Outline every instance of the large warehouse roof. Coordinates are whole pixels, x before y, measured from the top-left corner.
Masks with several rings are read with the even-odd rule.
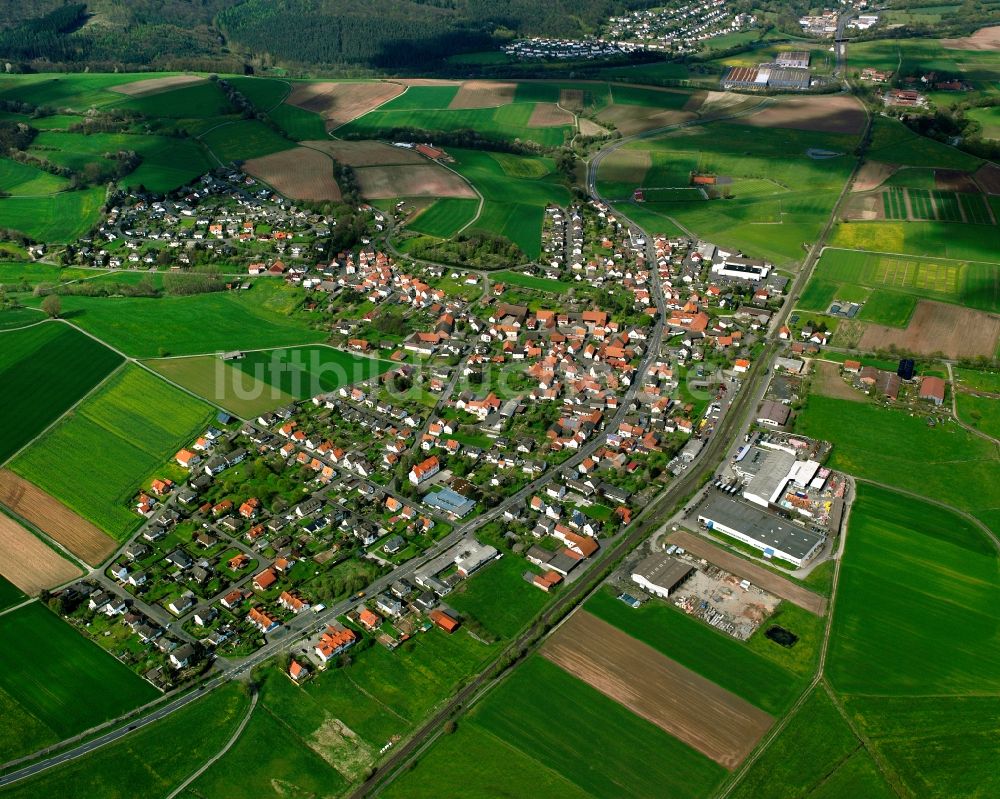
[[[718,492],[711,492],[698,511],[700,518],[718,523],[737,531],[765,545],[798,558],[805,558],[823,540],[822,536],[786,521],[772,514]]]

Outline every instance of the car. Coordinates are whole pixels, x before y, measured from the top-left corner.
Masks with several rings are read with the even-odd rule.
[[[360,591],[355,594],[355,599],[360,599],[365,597],[366,596],[366,592],[364,591]]]

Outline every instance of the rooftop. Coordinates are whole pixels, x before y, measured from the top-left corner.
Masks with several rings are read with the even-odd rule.
[[[798,558],[804,558],[822,540],[821,536],[784,520],[749,504],[717,492],[711,492],[698,511],[699,519],[716,522],[738,531],[764,545],[784,552]]]

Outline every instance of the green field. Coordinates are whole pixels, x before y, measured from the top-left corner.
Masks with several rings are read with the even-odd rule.
[[[981,126],[983,138],[995,140],[1000,139],[1000,107],[994,106],[990,107],[969,109],[966,113],[967,117],[976,121]]]
[[[137,488],[214,415],[212,409],[137,366],[128,365],[69,415],[15,459],[10,468],[45,490],[116,538],[123,539],[142,519],[127,505]]]
[[[47,195],[63,190],[69,184],[66,179],[56,176],[30,165],[17,162],[7,158],[0,158],[0,192],[13,196],[24,196]]]
[[[234,746],[191,785],[190,791],[195,795],[217,799],[241,799],[245,797],[330,796],[337,794],[347,788],[347,782],[334,768],[291,730],[281,713],[276,714],[258,704],[249,723]]]
[[[448,597],[448,604],[462,615],[471,617],[496,637],[504,639],[512,638],[533,618],[539,613],[548,600],[547,594],[523,580],[523,573],[532,569],[523,559],[508,555],[490,564],[459,585]]]
[[[0,733],[0,748],[6,761],[78,733],[106,720],[111,719],[159,696],[155,689],[99,647],[88,640],[39,602],[0,616],[0,701],[6,723]]]
[[[787,650],[763,637],[764,624],[759,633],[764,648],[759,652],[665,603],[653,600],[634,610],[617,599],[614,592],[606,588],[593,596],[586,604],[586,610],[680,663],[777,717],[800,695],[814,670],[821,623],[815,616],[812,621],[804,619],[800,625],[786,628],[801,636],[797,647]],[[805,657],[801,664],[795,662],[795,650],[801,647]]]
[[[217,355],[154,359],[143,362],[147,366],[171,381],[243,418],[253,418],[263,413],[294,402],[297,398],[283,392],[277,387],[254,379]]]
[[[923,168],[932,167],[969,171],[973,171],[982,163],[981,159],[939,142],[916,134],[899,121],[878,115],[874,117],[872,128],[872,141],[866,155],[871,160]]]
[[[828,658],[828,675],[833,686],[844,693],[899,695],[986,693],[1000,691],[1000,644],[993,609],[1000,600],[997,552],[980,530],[950,512],[886,490],[861,484],[852,511]],[[948,657],[940,657],[941,647],[947,645]]]
[[[583,797],[669,797],[673,799],[700,798],[711,793],[725,773],[721,767],[538,655],[529,658],[460,720],[457,733],[441,738],[422,758],[415,769],[398,777],[385,792],[388,797],[439,797],[440,768],[446,769],[448,785],[470,785],[470,791],[460,790],[458,795],[476,797],[519,796],[518,786],[535,785],[543,792],[529,791],[527,795]],[[492,750],[494,756],[484,761],[484,752]]]
[[[93,107],[98,108],[121,103],[126,96],[117,92],[107,91],[111,87],[134,82],[179,74],[174,72],[146,73],[40,73],[21,75],[5,75],[0,78],[0,99],[20,101],[56,109],[68,108],[82,113]]]
[[[4,425],[0,432],[0,462],[4,461],[39,434],[110,373],[123,359],[111,350],[67,325],[55,323],[49,323],[4,333],[0,341],[0,403],[8,419],[17,422]]]
[[[221,163],[228,164],[234,161],[242,161],[260,157],[292,148],[295,144],[258,120],[241,120],[222,124],[203,134],[200,138]]]
[[[186,184],[210,170],[214,164],[195,139],[156,135],[100,133],[83,134],[57,131],[40,133],[32,143],[32,154],[77,171],[84,171],[91,162],[105,160],[105,155],[125,151],[135,151],[142,158],[140,166],[120,181],[126,186],[145,186],[148,191],[166,192]],[[155,95],[152,100],[168,95]]]
[[[149,727],[145,728],[91,754],[49,770],[40,775],[0,790],[3,799],[36,799],[40,797],[67,796],[76,799],[133,799],[137,796],[166,796],[227,742],[245,714],[249,701],[239,684],[232,682]]]
[[[7,331],[35,324],[43,321],[47,318],[35,309],[20,307],[0,311],[0,331]]]
[[[628,143],[612,157],[602,160],[598,175],[601,192],[627,199],[635,187],[688,188],[691,170],[731,178],[734,182],[719,186],[733,196],[708,201],[685,194],[664,202],[655,194],[649,202],[628,205],[626,212],[652,231],[672,233],[673,221],[722,246],[738,248],[781,265],[802,259],[803,243],[816,240],[852,168],[856,136],[781,129],[769,130],[765,137],[744,126],[721,121]],[[811,159],[806,153],[813,147],[845,154],[829,159]]]
[[[918,299],[916,295],[879,290],[872,293],[859,314],[859,318],[868,322],[898,327],[905,327],[908,323],[916,306]]]
[[[5,610],[26,600],[27,596],[11,583],[0,575],[0,611]]]
[[[63,317],[132,357],[147,358],[169,355],[191,355],[242,349],[299,345],[324,340],[326,332],[311,327],[307,316],[296,312],[305,292],[277,281],[257,280],[250,291],[212,293],[186,296],[144,297],[109,297],[65,296],[61,298]]]
[[[813,278],[845,286],[864,286],[875,290],[874,297],[885,291],[914,295],[913,298],[927,298],[952,302],[981,310],[995,312],[1000,310],[1000,270],[995,264],[971,261],[962,261],[826,248],[817,264]]]
[[[573,284],[569,282],[547,278],[531,276],[507,270],[491,273],[490,277],[492,282],[500,282],[547,293],[562,294],[573,288]]]
[[[830,792],[831,781],[854,779],[860,765],[852,762],[854,755],[870,759],[822,687],[817,687],[785,728],[741,780],[732,795],[737,799],[782,799],[793,796],[866,797],[877,799],[893,796],[879,780],[864,782],[865,791],[858,794],[843,790]]]
[[[940,424],[931,428],[923,418],[902,411],[821,396],[811,395],[806,406],[797,418],[796,430],[808,436],[832,442],[834,447],[829,465],[833,468],[910,491],[922,496],[938,500],[975,514],[986,514],[1000,506],[1000,463],[995,448],[988,442],[961,429],[955,424]],[[844,424],[844,419],[850,419],[850,426]]]
[[[406,225],[407,229],[420,233],[441,238],[447,238],[454,235],[474,218],[479,206],[478,200],[457,198],[442,198],[436,200]]]
[[[551,159],[450,148],[449,152],[456,160],[454,168],[477,188],[485,200],[482,213],[469,230],[482,230],[507,237],[516,243],[529,258],[536,258],[540,255],[542,222],[545,206],[550,203],[565,206],[571,201],[569,191],[562,182]]]
[[[231,362],[234,368],[262,382],[298,399],[304,399],[348,385],[368,380],[393,368],[392,362],[356,355],[326,346],[315,345],[305,347],[249,352],[242,359]]]
[[[959,391],[956,395],[956,400],[958,413],[963,422],[996,438],[1000,438],[1000,400],[996,396],[1000,391],[1000,381],[995,373],[976,372],[964,369],[955,369],[956,380],[970,391]],[[982,393],[983,392],[993,393],[993,397]]]
[[[479,135],[498,141],[512,141],[516,139],[534,142],[545,147],[558,147],[573,134],[573,125],[534,127],[528,125],[535,104],[531,102],[515,102],[493,108],[449,109],[441,106],[446,96],[444,92],[422,93],[419,97],[407,98],[416,89],[411,89],[386,106],[371,111],[338,129],[338,134],[350,137],[383,138],[396,129],[412,129],[426,131],[432,139],[433,134],[464,130],[475,130]],[[418,108],[407,105],[411,102],[432,102],[438,105]],[[447,87],[415,87],[438,89]],[[401,107],[392,105],[401,102]]]
[[[1000,256],[995,245],[996,229],[990,226],[942,222],[853,222],[836,224],[829,240],[830,246],[837,248],[912,255],[928,258],[939,258],[1000,264]]]
[[[0,216],[4,227],[18,231],[33,239],[50,243],[64,243],[73,241],[89,232],[100,219],[100,210],[105,198],[105,189],[97,188],[63,192],[48,196],[16,197],[0,198]]]
[[[387,111],[416,110],[436,110],[447,109],[460,88],[456,85],[442,85],[440,86],[410,86],[400,95],[380,106],[380,110]]]
[[[213,81],[184,86],[149,95],[134,97],[128,97],[116,107],[137,111],[148,118],[187,119],[224,116],[234,114],[235,110],[230,104],[220,87]]]

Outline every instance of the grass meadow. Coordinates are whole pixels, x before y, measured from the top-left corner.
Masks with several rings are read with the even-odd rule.
[[[212,293],[195,295],[156,297],[101,297],[67,296],[61,297],[63,316],[93,335],[131,356],[141,358],[161,357],[165,355],[191,355],[242,349],[299,345],[322,340],[325,332],[310,328],[308,317],[295,313],[304,297],[304,292],[274,280],[257,280],[250,291]]]
[[[120,356],[91,338],[64,324],[48,323],[4,333],[0,341],[0,402],[10,423],[0,428],[0,462],[4,461],[39,434],[124,361]]]
[[[706,201],[699,197],[669,201],[654,201],[628,207],[627,213],[653,231],[671,233],[671,220],[723,246],[741,248],[751,254],[763,256],[782,266],[802,258],[804,242],[815,240],[852,168],[855,136],[783,129],[769,130],[765,137],[741,125],[717,122],[624,145],[617,160],[604,159],[599,172],[603,189],[617,196],[628,196],[637,185],[665,188],[687,188],[691,170],[732,178],[731,198]],[[806,154],[811,147],[843,153],[840,157],[816,160]],[[629,183],[629,174],[638,182]]]
[[[287,394],[299,399],[308,398],[320,393],[332,391],[342,386],[362,382],[382,374],[395,366],[392,362],[356,355],[326,346],[314,345],[306,347],[248,352],[241,360],[231,362],[234,368]]]
[[[1000,507],[1000,460],[994,447],[988,442],[951,423],[929,427],[924,418],[873,404],[831,398],[812,394],[796,421],[796,431],[812,437],[832,442],[834,446],[829,466],[874,481],[901,488],[978,515],[987,514]],[[850,419],[850,426],[844,424],[844,419]]]
[[[547,278],[525,275],[519,272],[507,271],[492,272],[490,277],[493,282],[498,282],[553,294],[563,294],[573,288],[573,283]]]
[[[14,585],[0,575],[0,611],[5,610],[26,600],[27,596]]]
[[[71,736],[153,699],[160,695],[155,689],[95,644],[88,640],[38,601],[0,617],[0,706],[5,706],[3,729],[0,733],[0,747],[5,761],[34,751],[41,746]]]
[[[981,159],[935,140],[918,135],[897,120],[882,116],[874,116],[872,128],[872,141],[866,156],[871,160],[923,168],[932,167],[968,171],[973,171],[983,163]]]
[[[477,188],[485,199],[482,212],[469,230],[482,230],[506,237],[513,241],[531,258],[539,257],[541,245],[540,241],[544,209],[547,204],[567,205],[570,200],[569,192],[556,172],[554,162],[547,158],[451,148],[448,152],[457,160],[453,167]]]
[[[131,799],[136,796],[166,796],[226,743],[245,714],[249,701],[241,686],[233,681],[153,725],[138,731],[85,757],[74,760],[1,790],[2,799],[36,799],[41,796],[72,796],[76,799]]]
[[[474,199],[450,198],[442,198],[436,200],[406,225],[407,229],[420,233],[441,238],[447,238],[454,235],[474,218],[478,209],[479,201]]]
[[[65,178],[58,177],[31,165],[20,163],[3,157],[0,161],[0,191],[11,196],[25,196],[46,195],[61,191],[70,184]]]
[[[962,518],[940,508],[886,490],[861,484],[852,510],[828,658],[828,674],[833,687],[847,694],[909,696],[1000,692],[1000,642],[993,610],[1000,601],[997,552],[981,531]]]
[[[221,124],[201,135],[201,140],[221,163],[227,164],[231,162],[249,160],[292,148],[294,143],[260,121],[256,120],[240,120]]]
[[[530,565],[520,557],[506,556],[485,567],[449,594],[448,604],[464,616],[472,617],[486,630],[501,639],[511,639],[547,605],[548,595],[527,583],[523,578],[524,573],[531,570]]]
[[[0,198],[0,216],[4,227],[18,231],[35,240],[53,243],[71,242],[88,233],[100,218],[100,208],[104,201],[105,192],[103,187],[75,191],[61,192],[54,195]]]
[[[139,486],[213,416],[213,409],[137,366],[129,365],[14,460],[10,468],[52,495],[115,538],[122,539],[142,520],[127,504]]]

